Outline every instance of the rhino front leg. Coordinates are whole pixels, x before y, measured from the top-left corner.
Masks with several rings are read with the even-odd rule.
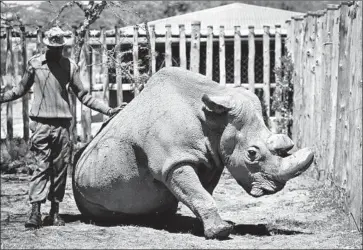
[[[176,197],[180,201],[190,208],[197,217],[202,220],[204,228],[204,234],[206,238],[225,238],[231,233],[233,226],[222,220],[219,214],[214,200],[209,192],[204,189],[193,167],[188,165],[184,165],[173,169],[166,180],[166,184],[171,191]]]

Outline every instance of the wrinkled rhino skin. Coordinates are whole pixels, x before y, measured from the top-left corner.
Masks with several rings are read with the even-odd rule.
[[[144,90],[136,97],[102,129],[82,152],[74,168],[73,183],[74,196],[78,207],[82,214],[99,219],[109,219],[118,216],[160,213],[171,214],[176,213],[178,200],[188,206],[203,223],[205,238],[223,238],[230,234],[232,226],[220,218],[212,193],[218,182],[225,165],[240,185],[251,195],[256,197],[274,193],[282,189],[288,179],[295,177],[309,167],[313,159],[313,152],[307,148],[285,158],[278,156],[282,152],[287,153],[294,145],[288,137],[283,135],[273,135],[266,127],[263,121],[260,101],[257,97],[242,87],[236,88],[222,86],[199,74],[178,68],[163,68],[150,78]]]

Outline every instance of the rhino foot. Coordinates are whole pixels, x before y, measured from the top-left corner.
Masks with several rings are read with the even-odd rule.
[[[211,228],[206,228],[204,232],[205,238],[208,239],[224,239],[228,237],[232,231],[233,229],[233,225],[223,221],[223,223]]]

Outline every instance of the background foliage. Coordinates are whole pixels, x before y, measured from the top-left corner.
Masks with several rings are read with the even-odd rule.
[[[150,21],[210,8],[237,2],[251,4],[282,9],[301,12],[313,11],[326,8],[327,3],[337,3],[337,1],[258,1],[254,0],[236,1],[220,1],[119,1],[118,3],[122,5],[122,9],[116,9],[109,5],[102,13],[99,19],[89,27],[92,29],[99,29],[102,25],[111,30],[117,23],[120,27],[142,23],[145,21]],[[34,28],[39,25],[44,27],[59,11],[59,9],[68,1],[44,1],[37,5],[10,5],[6,6],[2,5],[1,11],[2,13],[10,11],[18,13],[25,25]],[[79,25],[82,21],[84,16],[82,12],[79,8],[73,7],[63,11],[59,19],[60,23],[64,25]]]

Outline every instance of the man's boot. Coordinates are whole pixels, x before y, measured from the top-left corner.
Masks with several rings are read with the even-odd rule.
[[[36,203],[32,203],[32,208],[30,216],[28,220],[25,224],[25,227],[28,228],[33,228],[33,229],[41,227],[42,223],[41,219],[41,215],[40,211],[41,203],[39,202],[34,202]]]
[[[51,221],[51,225],[58,226],[64,226],[65,224],[64,220],[59,216],[59,203],[57,202],[52,202],[51,204],[51,208],[49,216],[50,216]]]

